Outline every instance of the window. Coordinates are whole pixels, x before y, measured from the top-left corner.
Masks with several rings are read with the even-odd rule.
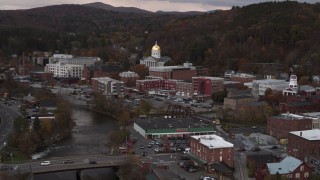
[[[305,178],[309,178],[309,173],[307,172],[305,172],[304,175]]]
[[[296,173],[295,176],[295,178],[300,178],[300,173]]]
[[[304,171],[304,166],[303,165],[300,167],[300,171]]]

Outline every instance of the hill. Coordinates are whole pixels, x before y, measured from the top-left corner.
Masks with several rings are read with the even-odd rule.
[[[99,2],[95,2],[93,3],[83,4],[83,6],[93,7],[95,8],[111,11],[126,13],[131,13],[144,14],[148,14],[152,13],[152,12],[133,7],[116,7],[106,4]]]
[[[150,54],[150,48],[156,40],[161,47],[163,55],[171,56],[176,64],[188,61],[198,65],[203,65],[209,68],[211,75],[220,75],[227,69],[231,69],[249,72],[257,72],[256,68],[249,66],[253,63],[260,63],[264,62],[281,64],[287,70],[293,65],[298,64],[302,65],[295,71],[299,77],[303,75],[311,75],[320,72],[320,3],[311,4],[287,1],[283,2],[269,2],[240,7],[234,7],[230,10],[224,11],[218,11],[197,15],[185,13],[136,13],[131,11],[106,10],[108,6],[104,9],[79,5],[62,5],[45,7],[26,10],[8,11],[0,11],[0,56],[6,57],[12,54],[20,55],[24,52],[31,52],[37,50],[65,53],[72,53],[76,55],[94,55],[102,57],[105,61],[116,61],[127,63],[124,59],[128,59],[129,53],[138,53],[139,57]],[[128,51],[125,53],[116,51],[117,47],[123,47]]]

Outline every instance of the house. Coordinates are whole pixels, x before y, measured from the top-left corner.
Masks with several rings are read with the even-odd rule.
[[[312,173],[312,168],[302,161],[291,156],[288,156],[280,162],[276,163],[267,163],[265,167],[263,168],[262,172],[262,176],[263,178],[257,180],[262,180],[267,176],[276,177],[274,176],[279,176],[290,179],[294,179],[305,180],[310,179],[311,171]]]
[[[30,92],[28,96],[24,96],[22,100],[23,102],[29,105],[33,105],[37,103],[37,99],[35,97],[31,96]]]
[[[247,157],[246,166],[248,167],[249,171],[249,177],[256,176],[257,178],[257,176],[262,169],[266,164],[267,163],[279,162],[279,158],[273,155],[269,154],[258,154],[260,155],[252,154],[248,154]]]
[[[320,75],[316,75],[312,77],[312,82],[314,86],[319,86],[320,84]]]

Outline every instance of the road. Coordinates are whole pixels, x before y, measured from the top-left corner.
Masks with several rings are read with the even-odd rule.
[[[23,115],[19,112],[18,107],[19,106],[15,104],[11,106],[7,106],[1,103],[0,104],[0,116],[1,120],[0,129],[0,149],[1,151],[3,147],[4,149],[4,141],[5,143],[8,135],[12,130],[13,126],[13,122],[16,117]]]

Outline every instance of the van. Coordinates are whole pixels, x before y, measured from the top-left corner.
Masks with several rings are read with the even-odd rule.
[[[182,152],[185,153],[183,154],[190,153],[190,148],[184,148],[186,149]]]

